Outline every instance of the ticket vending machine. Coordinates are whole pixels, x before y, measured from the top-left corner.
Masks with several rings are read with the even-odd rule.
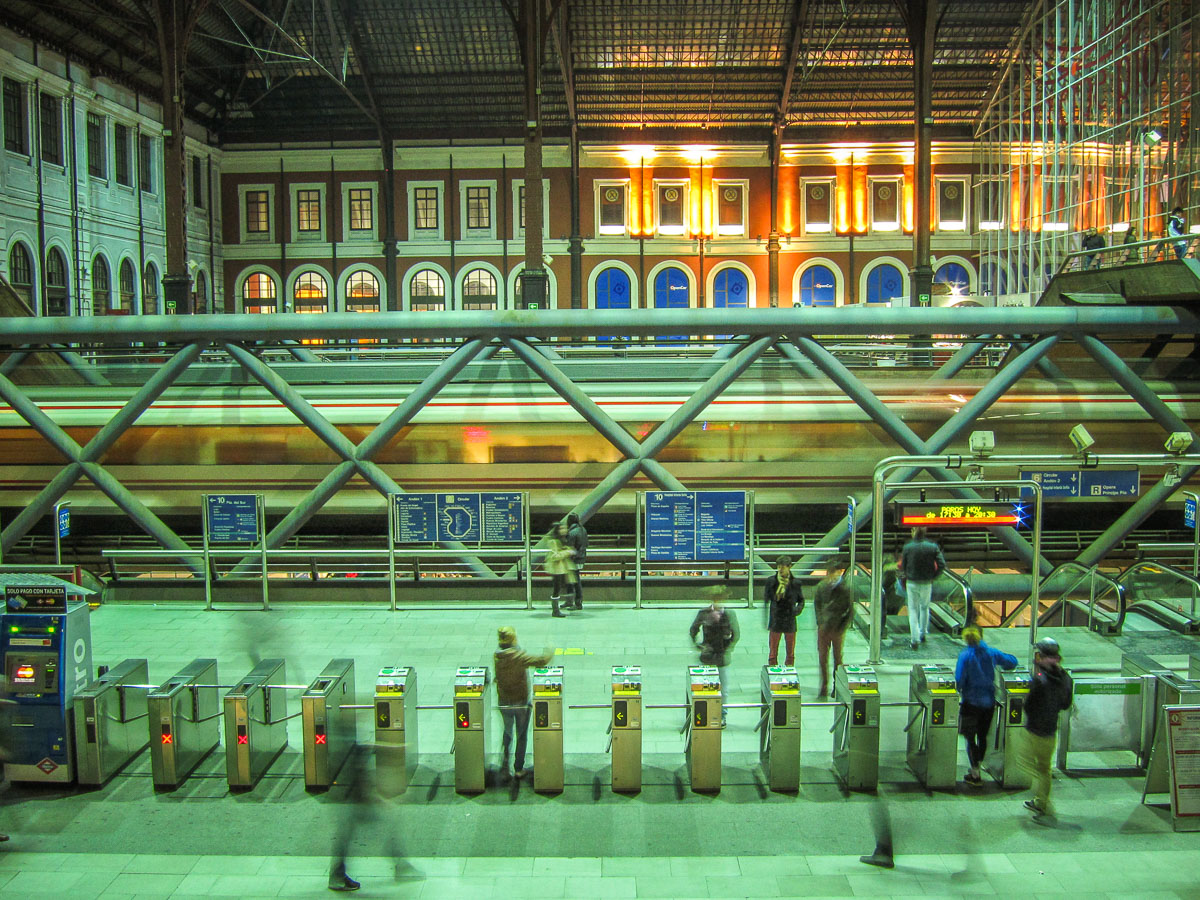
[[[642,786],[642,681],[641,668],[637,666],[613,666],[611,679],[612,689],[611,750],[612,757],[611,776],[612,790],[619,792],[639,792]]]
[[[953,788],[957,782],[959,706],[954,670],[943,664],[916,664],[910,672],[910,702],[917,704],[907,726],[907,761],[910,769],[927,788]]]
[[[38,578],[59,583],[54,585],[14,584],[10,574],[5,585],[5,609],[0,619],[0,657],[3,661],[8,697],[17,705],[5,711],[4,718],[11,725],[5,738],[9,754],[4,766],[6,776],[13,782],[70,783],[76,775],[72,736],[74,693],[85,688],[91,679],[92,667],[89,610],[86,602],[68,600],[68,590],[78,590],[74,585],[44,576]]]
[[[1004,788],[1027,788],[1031,786],[1031,776],[1025,767],[1020,763],[1025,736],[1025,702],[1029,694],[1031,674],[1028,668],[1020,667],[1005,671],[997,667],[995,676],[997,708],[993,722],[993,729],[983,767]]]
[[[801,736],[801,700],[797,670],[790,666],[764,666],[762,670],[761,687],[762,717],[760,723],[760,761],[770,789],[774,791],[792,792],[799,791]]]
[[[533,710],[533,783],[535,791],[545,793],[560,793],[564,787],[563,710],[563,666],[551,666],[534,669],[532,674]]]
[[[687,699],[690,718],[686,754],[691,787],[694,792],[716,792],[720,790],[722,777],[721,752],[722,724],[722,703],[718,668],[711,666],[691,666],[687,672]]]
[[[488,711],[485,702],[486,689],[489,681],[489,673],[487,667],[459,667],[455,674],[453,703],[454,731],[453,751],[455,759],[455,790],[459,793],[482,793],[485,789],[486,769],[485,765],[488,725]]]
[[[379,791],[386,796],[396,796],[405,792],[412,780],[418,762],[417,675],[413,667],[384,667],[378,673],[374,696],[376,772]]]
[[[833,768],[840,781],[850,790],[875,790],[878,783],[879,727],[880,697],[876,673],[871,666],[843,666],[836,671],[833,698],[840,704],[835,714],[833,752]]]

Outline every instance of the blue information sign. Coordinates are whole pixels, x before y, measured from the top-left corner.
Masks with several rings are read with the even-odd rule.
[[[688,561],[745,560],[746,500],[744,492],[649,492],[646,496],[646,559]]]
[[[63,506],[58,508],[57,528],[59,538],[67,538],[70,534],[70,506]]]
[[[1187,528],[1195,528],[1196,518],[1196,500],[1193,498],[1188,498],[1185,500],[1184,513],[1184,523]]]
[[[519,492],[485,493],[472,492],[449,493],[415,493],[394,495],[393,511],[396,543],[431,543],[440,541],[521,543],[524,539],[523,526],[524,520],[523,497]]]
[[[1066,497],[1079,497],[1079,488],[1080,474],[1078,470],[1043,470],[1037,471],[1021,470],[1021,479],[1035,482],[1041,485],[1043,498]]]
[[[1063,497],[1107,497],[1138,496],[1140,488],[1140,478],[1138,469],[1117,470],[1111,469],[1084,469],[1080,470],[1022,470],[1021,479],[1041,483],[1043,496],[1048,498]]]
[[[210,542],[257,542],[259,538],[258,517],[258,496],[253,494],[241,494],[237,495],[206,495],[206,510],[208,533]]]

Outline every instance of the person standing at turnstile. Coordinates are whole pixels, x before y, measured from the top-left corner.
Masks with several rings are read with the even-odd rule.
[[[503,626],[497,629],[499,647],[494,655],[495,677],[498,704],[504,724],[502,743],[503,752],[501,774],[505,777],[511,775],[518,779],[525,775],[524,765],[531,712],[531,688],[528,669],[547,665],[553,659],[553,652],[548,649],[540,656],[529,655],[518,646],[515,628]],[[511,774],[509,764],[514,732],[516,736],[516,750]]]
[[[714,595],[711,604],[698,612],[689,630],[690,637],[700,651],[700,661],[702,665],[718,667],[722,706],[722,727],[726,721],[725,707],[728,699],[727,667],[729,655],[740,636],[737,620],[733,612],[724,608],[723,603],[725,589],[719,585],[706,589]],[[702,634],[702,639],[697,643],[697,634]]]
[[[961,699],[960,707],[959,730],[966,740],[969,768],[963,782],[977,786],[983,783],[980,767],[987,749],[987,736],[995,713],[995,670],[997,666],[1006,671],[1014,669],[1018,664],[1017,658],[987,645],[982,639],[982,629],[972,625],[962,629],[962,636],[967,645],[960,653],[956,664],[955,679]]]
[[[848,583],[845,577],[845,563],[838,559],[831,563],[827,577],[817,584],[814,594],[814,607],[817,626],[817,649],[820,672],[820,683],[817,698],[833,697],[829,682],[829,657],[832,650],[834,672],[843,665],[842,651],[845,633],[853,618],[852,600]]]
[[[1059,717],[1061,712],[1071,707],[1073,700],[1073,681],[1061,666],[1061,652],[1057,641],[1052,638],[1042,638],[1036,643],[1033,670],[1029,694],[1025,704],[1025,727],[1027,731],[1024,762],[1032,777],[1035,794],[1033,799],[1025,801],[1024,806],[1034,813],[1035,818],[1053,815],[1050,799],[1052,761],[1054,756]]]
[[[768,666],[778,666],[778,649],[781,637],[784,641],[786,649],[785,666],[795,666],[796,621],[804,606],[804,599],[799,581],[792,577],[791,568],[793,561],[790,556],[783,555],[776,560],[776,573],[767,580],[764,593],[764,605],[768,612]]]
[[[909,623],[909,633],[912,650],[918,649],[918,645],[926,640],[929,624],[929,613],[933,583],[946,564],[941,548],[933,541],[929,539],[925,527],[912,528],[912,538],[902,549],[899,571],[905,580]]]

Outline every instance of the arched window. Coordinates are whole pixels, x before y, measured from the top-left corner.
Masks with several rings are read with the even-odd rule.
[[[353,312],[378,312],[380,308],[380,283],[374,274],[365,270],[352,273],[348,278],[346,284],[346,310]]]
[[[158,271],[154,263],[150,262],[146,264],[143,276],[142,311],[146,315],[155,315],[159,313],[158,295],[159,281]]]
[[[135,283],[136,278],[134,269],[130,260],[126,258],[121,263],[119,269],[119,314],[129,315],[135,311],[136,288]]]
[[[276,309],[276,283],[267,273],[253,273],[245,279],[242,288],[243,309],[247,313],[274,313]]]
[[[413,311],[435,311],[444,309],[446,300],[445,293],[445,281],[439,273],[431,269],[423,269],[413,275],[410,282],[410,306]]]
[[[655,308],[688,308],[690,304],[690,291],[687,277],[684,271],[675,267],[669,267],[659,272],[655,279],[654,288]]]
[[[110,268],[104,256],[97,255],[93,260],[91,270],[92,310],[94,315],[107,315],[111,310],[112,290]]]
[[[486,269],[478,268],[467,273],[464,279],[462,301],[464,310],[473,310],[496,309],[498,300],[497,283],[495,276]]]
[[[208,313],[209,311],[207,278],[205,272],[201,270],[197,272],[194,284],[193,301],[193,308],[195,313]]]
[[[732,268],[726,268],[717,273],[714,279],[713,296],[713,308],[744,308],[748,307],[749,284],[746,275],[738,269]]]
[[[293,290],[293,310],[298,313],[317,313],[326,312],[328,308],[328,289],[326,279],[318,272],[308,271],[300,274],[296,279]]]
[[[904,282],[903,275],[897,267],[891,264],[881,264],[870,271],[867,277],[866,290],[866,304],[889,304],[895,299],[902,297],[904,292]]]
[[[628,274],[620,268],[610,267],[603,270],[597,277],[595,284],[595,309],[629,309],[631,305],[631,284]]]
[[[45,315],[50,316],[64,316],[68,314],[68,299],[69,293],[68,272],[65,258],[59,248],[51,248],[47,254],[46,263],[46,302]]]
[[[946,293],[956,297],[962,297],[970,294],[970,276],[968,270],[962,265],[958,263],[946,263],[938,268],[934,277],[934,284],[946,286],[935,290],[939,293]]]
[[[32,258],[28,250],[23,243],[17,242],[13,246],[10,252],[8,263],[8,278],[11,285],[20,298],[29,306],[31,310],[35,308],[33,286],[33,271]]]
[[[837,288],[836,277],[826,265],[814,265],[804,270],[801,274],[799,289],[799,305],[805,307],[836,307]]]

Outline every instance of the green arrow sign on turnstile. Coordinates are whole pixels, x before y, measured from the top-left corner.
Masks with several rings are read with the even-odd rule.
[[[624,700],[616,700],[614,703],[614,723],[616,727],[627,727],[628,723],[628,702]]]

